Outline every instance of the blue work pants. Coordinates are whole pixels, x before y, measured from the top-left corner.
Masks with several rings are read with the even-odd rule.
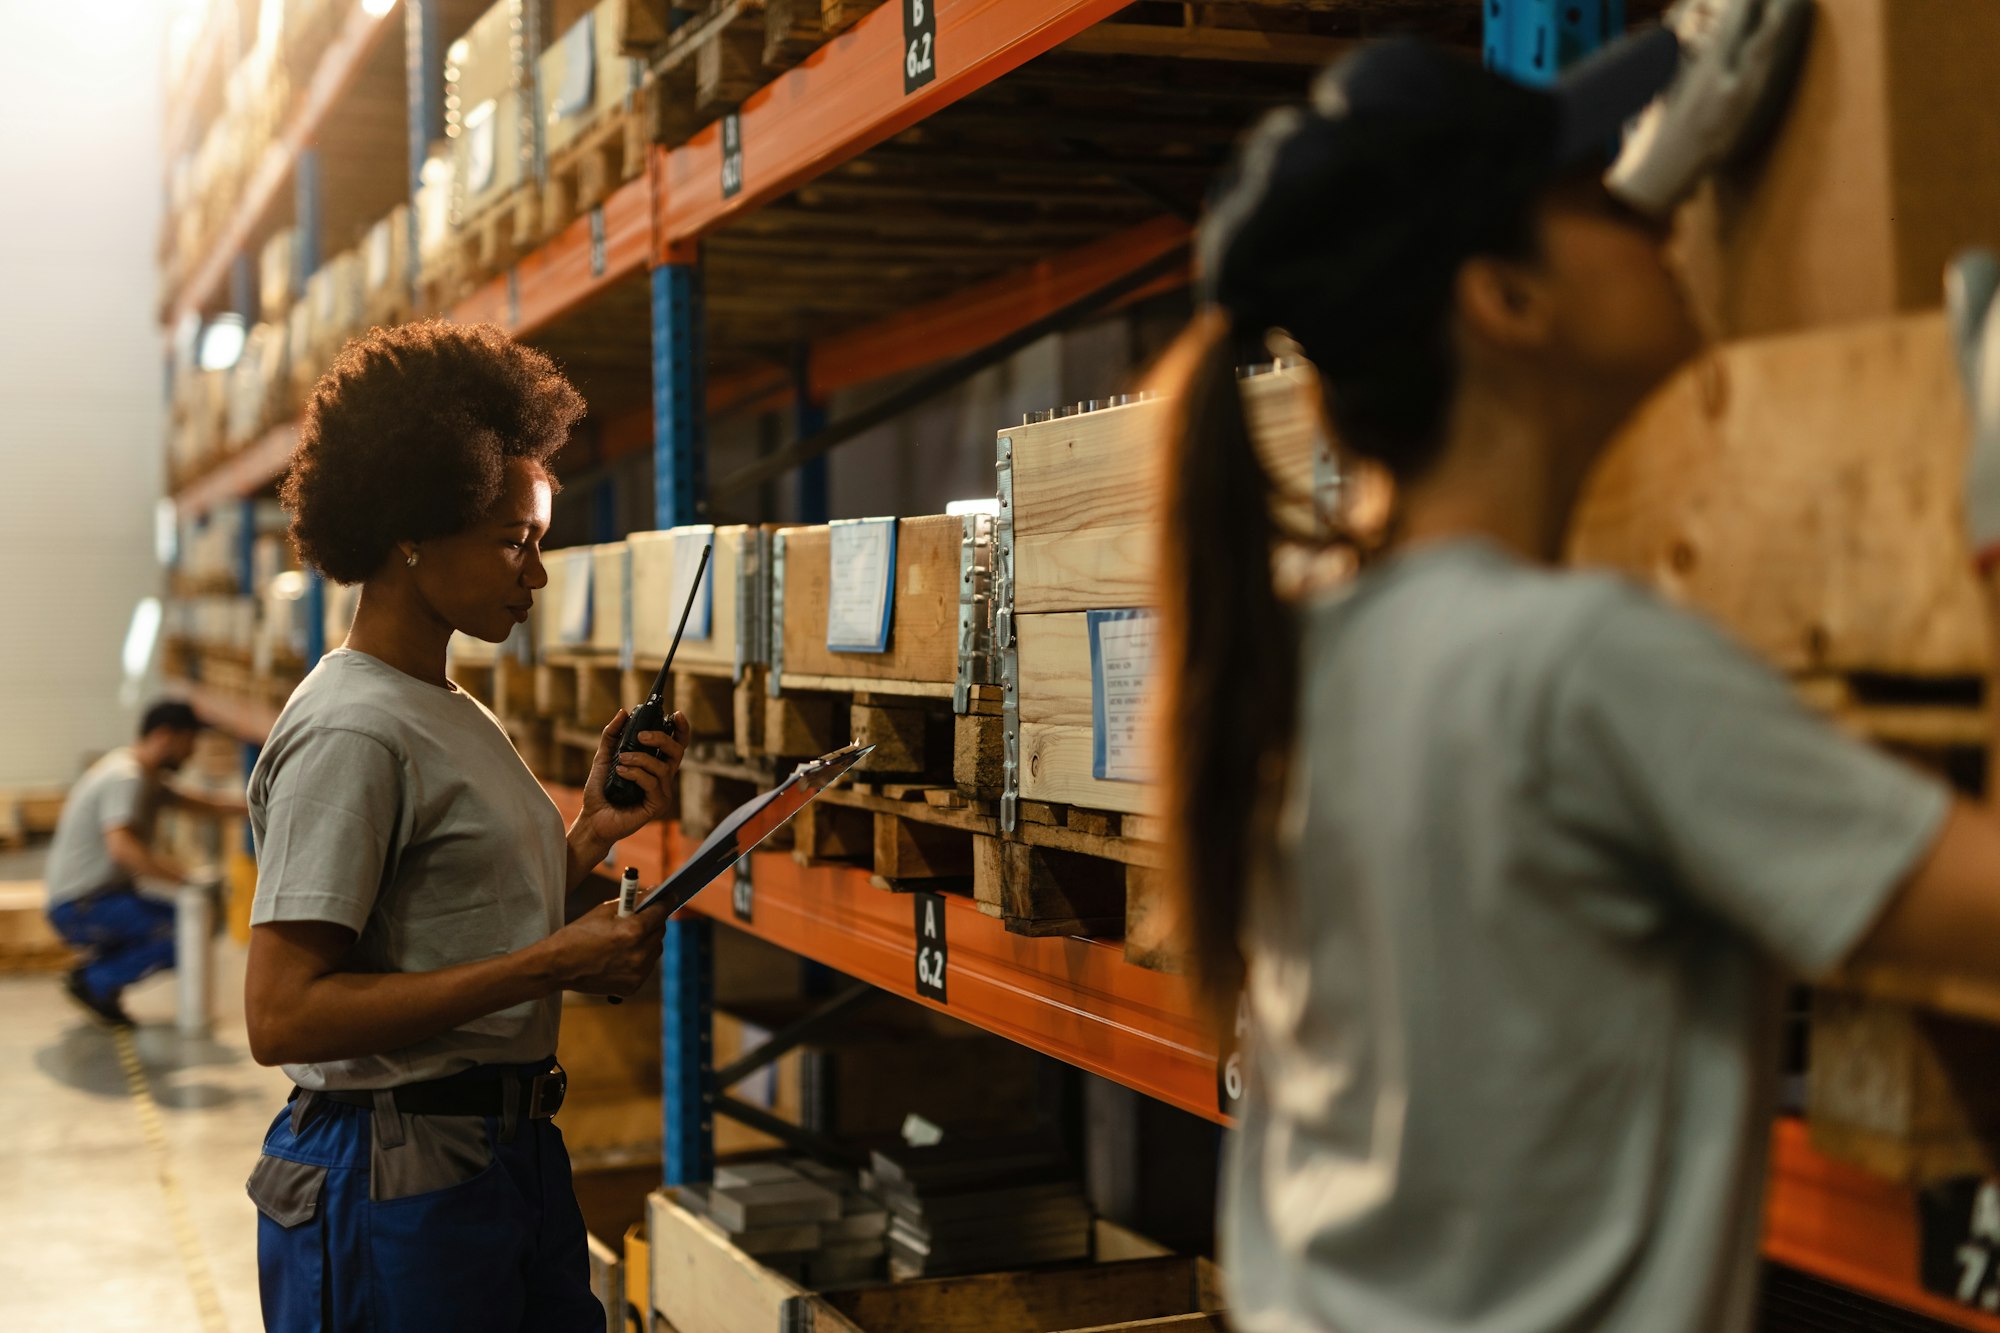
[[[607,1318],[589,1286],[586,1234],[562,1137],[551,1120],[520,1120],[510,1141],[499,1117],[417,1116],[338,1103],[303,1093],[271,1124],[249,1190],[258,1207],[260,1291],[266,1328],[277,1333],[456,1333],[603,1333]]]
[[[49,908],[48,919],[64,940],[86,957],[80,969],[83,986],[97,1000],[115,1000],[126,987],[173,964],[175,955],[175,908],[169,903],[142,895],[131,886],[110,887]]]

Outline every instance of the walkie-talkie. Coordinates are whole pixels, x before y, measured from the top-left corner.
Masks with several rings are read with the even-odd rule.
[[[668,685],[670,669],[695,599],[699,595],[712,545],[704,544],[688,598],[665,660],[656,677],[649,695],[631,714],[621,737],[617,755],[638,751],[663,759],[663,751],[641,744],[638,738],[642,732],[657,731],[675,736],[675,725],[666,713],[662,697]],[[613,806],[630,809],[644,803],[645,793],[637,784],[617,773],[614,768],[605,785],[605,797]]]

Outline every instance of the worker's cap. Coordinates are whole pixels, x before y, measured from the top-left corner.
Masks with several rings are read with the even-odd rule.
[[[1242,143],[1219,185],[1198,239],[1203,292],[1247,332],[1286,327],[1322,367],[1380,337],[1384,318],[1435,320],[1459,264],[1472,255],[1506,247],[1508,234],[1538,193],[1557,180],[1608,161],[1626,125],[1671,82],[1680,60],[1675,35],[1657,26],[1624,38],[1580,63],[1548,89],[1531,88],[1483,68],[1473,59],[1410,37],[1366,43],[1319,75],[1307,104],[1274,110]]]

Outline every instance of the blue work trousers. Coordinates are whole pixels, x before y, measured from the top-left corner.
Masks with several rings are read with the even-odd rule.
[[[570,1164],[560,1133],[551,1120],[520,1120],[510,1141],[497,1117],[417,1116],[348,1105],[302,1094],[271,1125],[248,1189],[257,1205],[260,1291],[265,1327],[275,1333],[503,1333],[604,1333],[607,1317],[589,1287],[586,1229],[573,1191]]]
[[[144,896],[129,886],[114,886],[49,908],[48,919],[63,939],[86,957],[79,971],[85,989],[99,1000],[115,1000],[126,987],[173,964],[175,953],[175,908],[167,902]]]

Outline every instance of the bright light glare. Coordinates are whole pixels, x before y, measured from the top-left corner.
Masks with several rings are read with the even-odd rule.
[[[279,573],[273,577],[267,588],[273,600],[297,601],[303,598],[307,589],[306,575],[301,571],[293,570]]]
[[[144,677],[150,669],[163,618],[162,602],[156,597],[148,597],[140,600],[136,605],[124,644],[122,658],[124,674],[128,680],[138,680]]]
[[[953,501],[946,505],[947,516],[960,516],[970,514],[982,514],[998,516],[999,510],[999,502],[997,498]]]
[[[386,15],[395,5],[398,0],[361,0],[361,7],[366,14],[373,17],[380,17]]]
[[[219,316],[206,326],[201,336],[198,361],[199,367],[205,371],[225,371],[234,367],[241,356],[247,336],[243,317],[232,313]]]

